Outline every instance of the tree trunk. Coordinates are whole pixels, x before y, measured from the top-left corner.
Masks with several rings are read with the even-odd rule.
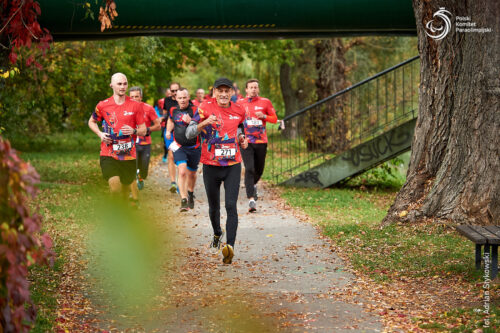
[[[500,116],[499,112],[500,82],[499,52],[500,48],[498,32],[500,28],[500,2],[487,0],[441,1],[438,6],[433,2],[414,0],[413,4],[417,23],[421,64],[421,80],[418,118],[413,139],[411,159],[406,182],[398,194],[384,221],[388,223],[396,221],[417,221],[427,217],[446,220],[455,223],[500,224]],[[452,14],[450,33],[440,41],[427,37],[425,25],[432,19],[437,26],[439,17],[432,16],[441,6]],[[492,28],[492,33],[456,32],[455,20],[457,16],[470,18],[478,28]]]
[[[297,97],[295,91],[292,86],[291,75],[291,68],[288,63],[284,63],[280,65],[280,85],[285,107],[285,117],[290,115],[299,110],[299,102]],[[296,118],[288,122],[286,125],[284,132],[285,137],[289,139],[293,139],[297,137],[297,129]]]
[[[308,129],[312,129],[305,137],[309,149],[337,153],[346,149],[348,145],[347,134],[348,130],[343,109],[344,101],[344,97],[339,97],[321,105],[320,109],[315,110],[310,113]],[[323,99],[347,87],[345,54],[346,50],[340,38],[334,38],[326,40],[320,40],[315,44],[316,56],[316,68],[318,75],[316,82],[316,89],[318,100]]]

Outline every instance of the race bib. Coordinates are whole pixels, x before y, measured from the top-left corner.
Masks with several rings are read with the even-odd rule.
[[[215,158],[216,160],[220,160],[225,159],[234,160],[236,156],[236,144],[232,143],[230,144],[219,144],[215,145]]]
[[[127,140],[120,140],[113,144],[113,152],[115,152],[117,154],[123,154],[129,152],[132,148],[133,145],[131,141]]]
[[[177,151],[180,147],[174,140],[169,146],[169,147],[167,148],[173,152]]]
[[[256,126],[262,126],[263,124],[262,120],[254,118],[250,118],[252,119],[246,119],[247,126],[255,127]]]

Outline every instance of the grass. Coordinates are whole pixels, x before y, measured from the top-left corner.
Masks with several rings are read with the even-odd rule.
[[[61,282],[62,268],[71,260],[68,251],[77,246],[75,236],[89,234],[92,222],[90,217],[95,208],[95,196],[107,192],[107,184],[102,178],[99,163],[99,139],[89,131],[83,133],[73,132],[59,133],[46,137],[39,137],[35,139],[23,138],[13,138],[12,144],[22,158],[32,164],[40,175],[39,193],[36,202],[43,217],[43,232],[48,232],[54,240],[57,258],[52,268],[34,266],[30,268],[31,296],[38,310],[35,326],[31,332],[53,332],[58,309],[57,299],[57,292]],[[153,137],[153,155],[162,153],[160,136],[156,133]]]
[[[325,234],[334,240],[351,255],[351,262],[357,270],[366,273],[375,279],[386,279],[390,274],[410,276],[431,276],[448,272],[464,274],[467,279],[475,280],[477,276],[472,266],[473,245],[466,242],[451,229],[441,226],[433,226],[391,225],[381,228],[380,224],[397,191],[393,189],[373,189],[364,191],[353,188],[343,188],[327,189],[320,191],[308,189],[298,189],[286,188],[283,193],[284,198],[293,206],[301,208],[318,223],[322,226]]]
[[[358,273],[370,277],[374,282],[397,286],[400,280],[411,279],[417,283],[427,283],[438,277],[446,281],[448,276],[459,282],[461,287],[479,296],[481,292],[482,272],[474,269],[474,245],[457,234],[453,227],[432,223],[410,224],[394,224],[381,227],[381,222],[394,198],[398,190],[384,183],[374,187],[353,187],[331,188],[322,190],[310,189],[282,188],[282,196],[291,206],[299,208],[321,226],[324,234],[331,238]],[[415,321],[420,328],[438,332],[471,332],[484,325],[484,316],[475,312],[478,306],[471,303],[469,307],[460,307],[445,311],[429,314],[427,318],[421,318]],[[484,328],[483,332],[494,332],[500,326],[498,302],[498,298],[491,298],[490,328]],[[410,305],[412,296],[408,296]]]

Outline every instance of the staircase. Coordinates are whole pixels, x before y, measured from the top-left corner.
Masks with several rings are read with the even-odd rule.
[[[419,62],[416,56],[377,74],[284,118],[279,127],[270,130],[270,158],[266,165],[271,168],[273,183],[302,187],[327,187],[374,167],[409,150],[411,146],[418,108]],[[339,133],[335,133],[335,128],[343,130],[341,150],[337,144],[339,140]],[[331,128],[331,131],[325,134],[325,112],[332,116],[326,120],[326,129]],[[316,131],[318,118],[323,124],[320,131]]]

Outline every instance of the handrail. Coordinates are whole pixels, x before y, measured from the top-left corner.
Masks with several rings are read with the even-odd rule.
[[[298,116],[311,109],[321,104],[348,92],[353,89],[375,79],[385,74],[409,63],[419,58],[419,56],[417,55],[400,63],[382,71],[374,75],[355,84],[321,100],[298,111],[290,115],[283,118],[283,121],[286,121]]]

